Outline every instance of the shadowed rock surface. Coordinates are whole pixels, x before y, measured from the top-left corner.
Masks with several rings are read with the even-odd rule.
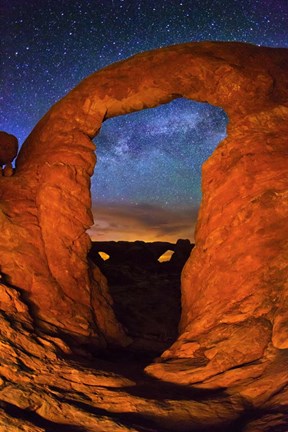
[[[0,302],[1,331],[0,394],[1,426],[3,431],[82,431],[155,431],[232,430],[250,432],[286,432],[288,428],[287,410],[288,357],[287,214],[288,50],[260,47],[239,43],[202,42],[178,45],[140,54],[95,73],[83,81],[44,116],[27,139],[18,155],[14,176],[0,178],[0,252],[2,280]],[[132,343],[116,317],[106,280],[96,266],[89,267],[87,256],[91,243],[86,231],[92,224],[90,182],[95,163],[95,146],[91,140],[98,132],[103,121],[112,117],[169,102],[179,96],[223,107],[229,117],[228,134],[203,166],[202,190],[203,196],[195,236],[196,245],[182,272],[181,281],[182,311],[178,339],[153,363],[150,355],[141,360],[122,347]],[[146,364],[149,378],[141,372]],[[87,348],[95,357],[88,359]]]
[[[117,242],[92,242],[92,246],[88,256],[100,269],[107,279],[111,294],[114,301],[114,308],[117,318],[124,326],[126,332],[133,342],[130,345],[130,349],[145,350],[152,352],[155,356],[160,354],[174,342],[178,335],[178,325],[180,320],[181,306],[181,284],[180,279],[181,271],[190,254],[193,247],[189,240],[180,240],[176,244],[165,242],[157,242],[145,243],[144,241],[128,242],[121,241]],[[170,260],[162,263],[157,260],[168,250],[175,251]],[[104,252],[111,257],[104,261],[98,252]]]

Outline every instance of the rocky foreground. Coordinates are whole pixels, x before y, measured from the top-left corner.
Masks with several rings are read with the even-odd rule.
[[[113,347],[101,350],[92,345],[72,346],[68,336],[60,333],[58,338],[41,331],[29,313],[29,308],[18,290],[4,283],[0,284],[0,346],[1,350],[0,379],[0,432],[85,432],[107,431],[154,432],[199,431],[214,432],[268,431],[287,432],[287,418],[285,412],[287,404],[286,381],[288,377],[288,363],[285,356],[269,371],[264,380],[258,379],[265,367],[262,361],[246,365],[253,370],[253,378],[245,381],[246,392],[255,391],[263,398],[273,383],[274,389],[276,379],[278,392],[273,396],[274,407],[265,406],[260,410],[244,402],[236,385],[229,389],[224,386],[191,386],[166,382],[149,377],[144,371],[147,365],[158,361],[158,356],[173,343],[177,336],[177,327],[180,317],[180,275],[183,264],[192,247],[188,241],[180,241],[170,262],[158,262],[157,255],[150,253],[154,244],[117,242],[93,243],[89,256],[107,276],[114,303],[113,307],[129,338],[126,348]],[[107,261],[103,261],[97,252],[104,249],[112,254]],[[233,370],[231,374],[232,381],[241,380],[242,371]],[[189,360],[179,368],[194,367]],[[103,286],[108,284],[106,277],[102,276]],[[160,242],[154,246],[160,252]],[[162,248],[168,246],[162,242]]]
[[[245,365],[247,369],[231,370],[230,381],[235,384],[228,388],[229,380],[222,386],[210,384],[189,386],[158,380],[147,375],[144,370],[147,365],[158,361],[158,356],[177,339],[177,328],[181,313],[180,294],[180,278],[181,270],[193,246],[189,241],[179,241],[177,245],[162,243],[94,242],[88,258],[101,268],[103,287],[108,279],[117,318],[122,323],[129,338],[126,348],[113,347],[101,350],[92,345],[72,346],[68,336],[61,333],[56,337],[38,329],[20,292],[7,284],[0,284],[1,355],[0,374],[0,432],[7,432],[66,432],[122,431],[154,432],[199,431],[214,432],[268,431],[287,432],[287,400],[286,384],[288,377],[288,362],[284,355],[271,369],[261,361]],[[278,390],[273,397],[273,407],[264,404],[261,410],[244,400],[239,394],[239,390],[253,393],[264,399],[275,384]],[[158,258],[166,247],[175,251],[170,261],[159,263]],[[178,366],[183,370],[193,368],[191,361],[187,360]],[[104,262],[98,251],[110,252],[110,258]],[[244,391],[242,378],[248,371],[252,378],[245,380]],[[265,370],[265,379],[261,376]]]

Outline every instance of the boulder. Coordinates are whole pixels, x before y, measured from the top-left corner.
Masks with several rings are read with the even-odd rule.
[[[3,131],[0,131],[0,166],[2,166],[8,164],[12,162],[16,156],[18,151],[18,141],[16,137]]]
[[[0,175],[2,174],[6,177],[11,177],[13,174],[13,170],[12,165],[11,163],[16,156],[18,151],[18,141],[16,137],[3,131],[0,131]],[[6,165],[3,171],[2,170],[2,165]]]

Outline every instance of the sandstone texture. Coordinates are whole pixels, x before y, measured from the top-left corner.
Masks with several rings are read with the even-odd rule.
[[[144,361],[142,352],[137,362],[129,354],[118,351],[108,353],[98,352],[96,357],[89,356],[84,351],[75,355],[61,338],[53,337],[38,330],[34,331],[35,325],[31,319],[26,304],[22,302],[20,294],[14,289],[1,284],[0,341],[1,354],[0,373],[0,432],[144,432],[181,431],[223,431],[223,424],[234,424],[238,415],[237,410],[239,403],[235,397],[222,395],[213,392],[197,390],[154,380],[144,375],[143,371]]]
[[[24,143],[17,158],[14,175],[0,178],[0,268],[2,279],[0,298],[1,325],[0,329],[0,431],[115,431],[119,430],[154,431],[232,430],[250,432],[288,432],[288,293],[287,248],[288,228],[287,211],[288,53],[286,49],[265,48],[239,43],[202,42],[183,44],[143,53],[105,68],[84,80],[44,116]],[[100,361],[100,352],[108,348],[122,350],[132,342],[115,316],[107,281],[97,267],[86,259],[91,243],[86,231],[92,225],[90,183],[96,161],[95,146],[91,140],[97,135],[103,121],[115,116],[160,105],[180,96],[224,108],[229,118],[228,135],[203,166],[202,192],[203,197],[195,235],[196,245],[183,270],[181,283],[182,309],[178,339],[153,363],[146,367],[147,375],[125,376],[134,369],[124,355],[122,369],[114,372],[109,357]],[[5,152],[1,159],[2,165],[12,162]],[[87,360],[87,349],[94,354],[94,360]]]

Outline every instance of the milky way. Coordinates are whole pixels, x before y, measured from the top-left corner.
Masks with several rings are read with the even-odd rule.
[[[1,107],[0,128],[16,135],[21,143],[50,106],[72,89],[80,80],[104,66],[126,58],[138,52],[183,42],[209,40],[240,41],[275,47],[288,47],[288,4],[287,0],[205,0],[197,1],[107,0],[103,1],[81,0],[1,0],[1,37],[2,53],[1,80]],[[227,119],[225,113],[217,108],[182,99],[178,99],[167,105],[106,121],[96,139],[98,163],[92,182],[92,193],[94,201],[107,217],[107,207],[117,214],[127,208],[131,225],[131,213],[137,207],[136,218],[140,209],[147,209],[156,216],[166,208],[168,212],[177,209],[177,217],[181,222],[181,213],[186,222],[187,209],[190,205],[192,219],[201,199],[200,180],[202,163],[225,135]]]
[[[115,196],[117,201],[127,201],[137,204],[147,202],[164,206],[189,205],[198,207],[201,197],[200,187],[201,171],[201,164],[207,159],[221,139],[225,136],[226,122],[226,116],[223,111],[209,105],[196,103],[185,99],[179,99],[157,108],[139,112],[116,118],[104,124],[100,133],[96,140],[98,161],[92,189],[93,195],[102,200],[114,201]]]

